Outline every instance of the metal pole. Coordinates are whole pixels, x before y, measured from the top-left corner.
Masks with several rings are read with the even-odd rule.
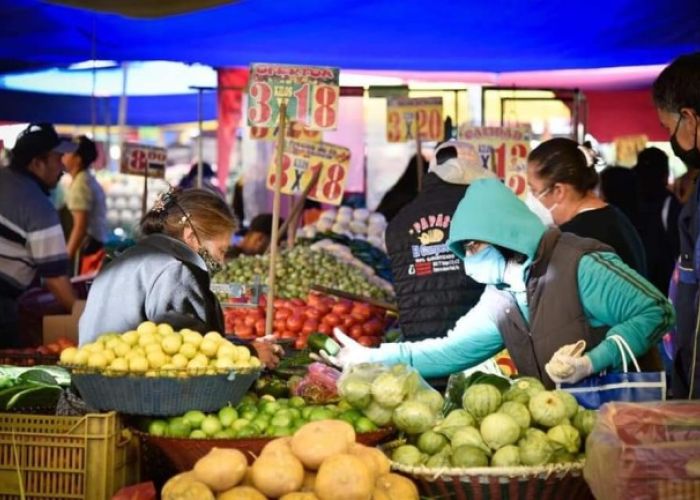
[[[203,88],[198,88],[198,127],[199,131],[198,140],[198,158],[197,181],[197,188],[202,189],[203,165],[203,108],[202,110],[203,102]]]
[[[122,84],[122,92],[120,98],[118,112],[119,147],[123,154],[126,123],[127,117],[127,91],[128,69],[128,63],[123,63],[122,66],[123,77]]]

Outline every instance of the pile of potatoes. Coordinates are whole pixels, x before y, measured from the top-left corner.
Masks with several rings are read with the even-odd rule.
[[[252,465],[248,466],[245,455],[238,450],[214,448],[196,463],[193,469],[171,478],[164,486],[161,494],[163,500],[259,500],[276,497],[282,500],[419,500],[419,494],[413,482],[405,477],[391,473],[389,461],[380,450],[357,443],[354,429],[350,424],[339,420],[320,420],[303,425],[293,436],[280,438],[268,443]]]

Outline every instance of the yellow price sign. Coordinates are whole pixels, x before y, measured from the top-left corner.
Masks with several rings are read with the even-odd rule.
[[[319,177],[317,183],[309,192],[307,197],[318,202],[336,205],[340,205],[344,193],[350,164],[350,150],[342,146],[321,142],[308,142],[286,138],[282,161],[281,193],[292,195],[300,194],[305,190],[318,171]],[[274,190],[275,180],[275,168],[277,157],[277,151],[268,170],[267,185],[269,189]]]
[[[631,167],[636,164],[638,155],[642,150],[646,148],[648,137],[645,135],[629,135],[614,138],[615,149],[616,153],[616,164],[619,165]]]
[[[322,138],[322,132],[318,130],[311,130],[307,128],[302,124],[298,122],[288,122],[286,138],[289,138],[312,142],[320,142]],[[278,127],[260,127],[254,126],[250,128],[250,138],[257,140],[265,140],[270,141],[276,139],[277,135]]]
[[[443,106],[441,97],[417,98],[396,97],[387,99],[387,142],[404,142],[416,140],[419,134],[422,141],[441,141],[444,135],[443,124]]]

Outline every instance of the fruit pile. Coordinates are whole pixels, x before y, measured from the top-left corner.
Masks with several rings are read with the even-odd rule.
[[[410,437],[410,443],[394,449],[391,457],[394,462],[409,466],[423,465],[433,468],[456,467],[460,468],[493,466],[497,467],[538,466],[550,463],[566,463],[580,461],[586,437],[591,431],[598,413],[581,408],[574,397],[564,391],[547,391],[536,378],[522,377],[503,393],[495,384],[477,383],[469,386],[463,394],[462,403],[463,408],[452,410],[440,423]]]
[[[75,347],[75,342],[63,336],[53,342],[37,347],[17,349],[4,349],[0,350],[0,364],[24,366],[32,366],[36,364],[54,364],[62,350],[71,347]]]
[[[335,500],[374,499],[419,500],[418,490],[411,480],[397,474],[390,473],[390,463],[379,450],[356,443],[356,434],[352,427],[345,422],[334,420],[321,420],[303,425],[290,437],[279,438],[268,443],[250,467],[245,456],[240,450],[214,448],[197,462],[192,470],[173,477],[164,486],[161,492],[162,500],[173,500],[187,498],[202,500],[261,500],[276,498],[283,500]]]
[[[182,376],[220,373],[229,371],[259,368],[261,364],[259,359],[251,355],[249,349],[243,346],[237,346],[226,340],[217,332],[209,332],[204,335],[189,329],[184,329],[177,332],[168,324],[157,324],[147,321],[140,324],[137,329],[120,334],[108,333],[101,336],[94,342],[86,344],[79,348],[69,347],[61,352],[60,360],[62,364],[79,368],[83,367],[103,372],[107,375],[120,375],[133,374],[149,376]]]
[[[276,296],[289,299],[306,297],[312,285],[319,285],[371,298],[388,300],[394,295],[392,291],[370,283],[363,271],[352,265],[342,262],[332,255],[322,251],[315,251],[305,246],[295,246],[294,248],[281,251],[276,265],[276,277],[277,283]],[[238,283],[253,287],[257,276],[263,283],[268,276],[269,254],[262,256],[240,256],[230,261],[224,269],[213,278],[215,283]]]
[[[249,392],[236,407],[228,406],[222,409],[216,414],[207,415],[200,411],[194,410],[168,420],[160,419],[151,420],[148,426],[148,433],[157,436],[200,439],[212,438],[227,439],[265,437],[281,437],[291,435],[308,422],[323,420],[340,420],[349,423],[357,433],[375,432],[379,427],[345,402],[325,405],[308,405],[303,398],[297,396],[277,399],[270,396],[264,396],[259,399]]]
[[[337,326],[361,344],[367,346],[378,346],[386,327],[386,310],[368,305],[369,304],[341,299],[339,300],[310,292],[306,301],[299,298],[291,299],[276,299],[274,303],[275,308],[273,328],[273,335],[279,339],[295,340],[295,348],[302,349],[306,348],[309,336],[316,332],[331,336],[333,328]],[[263,304],[255,308],[229,308],[225,309],[226,330],[243,340],[250,340],[265,335],[265,308]]]
[[[349,207],[340,207],[336,210],[332,209],[324,211],[316,222],[299,230],[298,237],[312,239],[319,233],[333,233],[355,239],[365,240],[377,248],[386,251],[384,238],[387,222],[383,214],[379,213],[372,213],[366,209],[353,209]]]

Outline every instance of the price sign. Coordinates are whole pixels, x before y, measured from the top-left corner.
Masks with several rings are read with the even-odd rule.
[[[492,170],[499,178],[504,180],[506,184],[516,195],[521,196],[525,194],[527,187],[526,177],[527,159],[530,149],[531,130],[529,125],[513,127],[477,127],[466,125],[460,125],[458,135],[459,139],[472,144],[480,157],[482,167]]]
[[[443,106],[441,97],[418,98],[395,97],[387,99],[387,142],[404,142],[416,140],[419,134],[422,141],[441,141],[444,135],[443,124]]]
[[[350,159],[350,150],[344,147],[328,143],[319,142],[315,143],[286,139],[282,160],[281,193],[293,195],[300,194],[309,184],[317,171],[320,171],[318,182],[309,192],[307,198],[323,203],[339,205],[342,199],[348,174]],[[276,153],[268,172],[267,187],[274,190],[275,176],[275,163],[277,159]]]
[[[631,167],[636,164],[638,155],[646,146],[648,137],[645,135],[629,135],[614,138],[616,157],[616,164],[619,165]]]
[[[167,155],[166,148],[125,142],[121,157],[120,172],[124,174],[145,175],[148,168],[148,177],[153,178],[164,178]]]
[[[320,142],[322,137],[321,131],[308,129],[302,124],[298,122],[288,122],[286,138],[289,138],[312,142]],[[260,140],[265,140],[269,141],[274,140],[277,136],[278,127],[274,128],[266,127],[257,127],[255,126],[250,128],[250,135],[251,139]]]
[[[310,130],[328,130],[336,128],[340,93],[339,84],[339,72],[338,68],[263,64],[251,64],[248,98],[247,121],[249,126],[273,128],[279,123],[280,102],[287,102],[286,115],[289,120],[304,123]]]

